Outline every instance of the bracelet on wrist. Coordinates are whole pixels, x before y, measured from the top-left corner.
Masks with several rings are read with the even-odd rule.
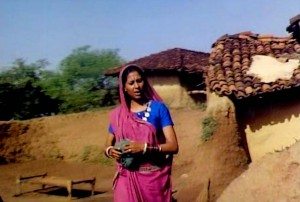
[[[147,150],[147,143],[145,143],[144,146],[142,154],[145,154]]]
[[[162,152],[162,149],[160,145],[156,146],[147,146],[146,150],[147,150],[151,153],[157,153]]]
[[[105,151],[105,155],[109,158],[112,158],[109,153],[110,151],[113,147],[114,146],[108,146]]]

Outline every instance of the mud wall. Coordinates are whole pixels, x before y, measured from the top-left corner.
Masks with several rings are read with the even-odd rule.
[[[242,111],[243,129],[246,135],[249,151],[252,161],[256,161],[268,153],[272,153],[277,151],[281,151],[287,147],[289,147],[300,140],[300,102],[300,97],[296,91],[290,91],[283,94],[276,94],[258,99],[249,101],[244,104]]]
[[[242,145],[240,136],[238,132],[235,113],[235,108],[232,102],[226,97],[220,97],[213,93],[208,94],[207,107],[207,116],[213,117],[217,122],[217,128],[214,132],[212,138],[202,144],[195,159],[195,165],[189,174],[189,175],[194,177],[189,181],[190,186],[180,191],[178,201],[216,201],[226,187],[247,168],[249,161],[247,154]],[[194,194],[190,194],[191,190],[195,190],[199,193],[196,198]]]
[[[196,103],[191,97],[188,93],[188,92],[186,88],[182,86],[181,82],[178,76],[174,75],[175,76],[167,76],[161,75],[163,76],[149,76],[149,81],[153,86],[154,88],[162,98],[167,105],[172,108],[191,107],[195,107]]]
[[[243,138],[239,132],[237,124],[235,107],[232,101],[227,97],[221,97],[213,93],[209,93],[208,98],[207,115],[214,117],[217,121],[218,125],[217,129],[214,134],[212,140],[207,143],[207,147],[210,147],[212,150],[208,157],[212,159],[210,167],[211,172],[210,175],[210,189],[208,193],[210,201],[215,201],[220,195],[223,191],[231,182],[233,180],[246,170],[250,161],[248,154],[244,147]]]

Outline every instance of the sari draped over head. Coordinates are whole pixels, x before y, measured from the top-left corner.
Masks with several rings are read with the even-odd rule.
[[[159,168],[154,171],[142,172],[139,169],[135,170],[128,170],[119,163],[117,165],[117,172],[114,181],[114,201],[130,202],[141,201],[153,201],[157,202],[164,201],[171,201],[171,182],[170,180],[172,160],[166,160],[166,163],[162,164]],[[122,77],[124,70],[130,66],[124,66],[119,75],[119,85],[120,105],[110,113],[110,123],[113,128],[116,142],[126,139],[127,140],[146,143],[150,146],[156,146],[161,143],[162,138],[158,137],[156,128],[151,124],[139,118],[133,113],[130,110],[130,101],[126,100],[126,96],[124,93],[124,87],[122,83]],[[144,80],[144,88],[143,92],[148,100],[163,101],[160,97],[149,83],[145,77]],[[141,69],[139,66],[133,65],[135,66]],[[156,156],[152,157],[156,159]]]

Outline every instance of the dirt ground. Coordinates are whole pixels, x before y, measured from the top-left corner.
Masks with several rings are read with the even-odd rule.
[[[296,202],[300,201],[300,142],[297,142],[295,145],[283,151],[265,155],[264,157],[250,164],[249,169],[231,183],[224,191],[218,201],[225,202],[237,201],[246,201],[250,202],[263,201],[283,201]]]
[[[24,192],[21,196],[15,197],[16,186],[15,182],[18,175],[31,175],[46,172],[50,175],[74,179],[96,176],[96,191],[94,197],[89,197],[88,186],[76,186],[73,199],[77,201],[112,201],[112,193],[111,189],[112,181],[115,170],[113,162],[108,160],[102,155],[102,151],[107,129],[109,108],[98,111],[39,118],[26,121],[0,122],[0,156],[7,158],[0,158],[0,195],[4,201],[65,201],[67,194],[66,190],[58,189],[31,191],[40,187],[24,186]],[[174,198],[180,201],[215,201],[228,184],[244,170],[245,162],[230,153],[233,149],[235,153],[242,153],[234,146],[238,144],[233,138],[229,136],[230,146],[224,141],[224,136],[232,131],[226,127],[229,123],[223,123],[219,130],[218,137],[208,142],[202,142],[200,137],[202,133],[201,122],[206,113],[199,109],[172,109],[171,114],[173,118],[180,148],[179,153],[174,157],[173,172],[173,179]],[[210,193],[203,196],[203,190],[207,192],[207,186]],[[223,169],[224,162],[228,168]],[[222,155],[222,152],[227,152],[227,155]],[[211,163],[219,160],[218,164]],[[224,160],[219,156],[225,156]],[[215,151],[216,147],[219,152]]]

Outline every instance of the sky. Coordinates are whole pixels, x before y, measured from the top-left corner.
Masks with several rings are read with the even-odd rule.
[[[289,24],[289,19],[300,13],[300,5],[299,0],[168,0],[153,0],[149,1],[141,0],[0,0],[0,69],[8,69],[16,59],[21,58],[25,59],[27,63],[33,63],[40,59],[46,59],[50,62],[49,69],[54,70],[58,68],[60,61],[70,54],[76,48],[89,44],[93,50],[112,49],[118,49],[121,57],[127,61],[132,60],[175,47],[204,52],[210,52],[212,44],[220,37],[225,34],[234,34],[245,31],[261,34],[271,34],[277,36],[287,36],[286,28]]]

